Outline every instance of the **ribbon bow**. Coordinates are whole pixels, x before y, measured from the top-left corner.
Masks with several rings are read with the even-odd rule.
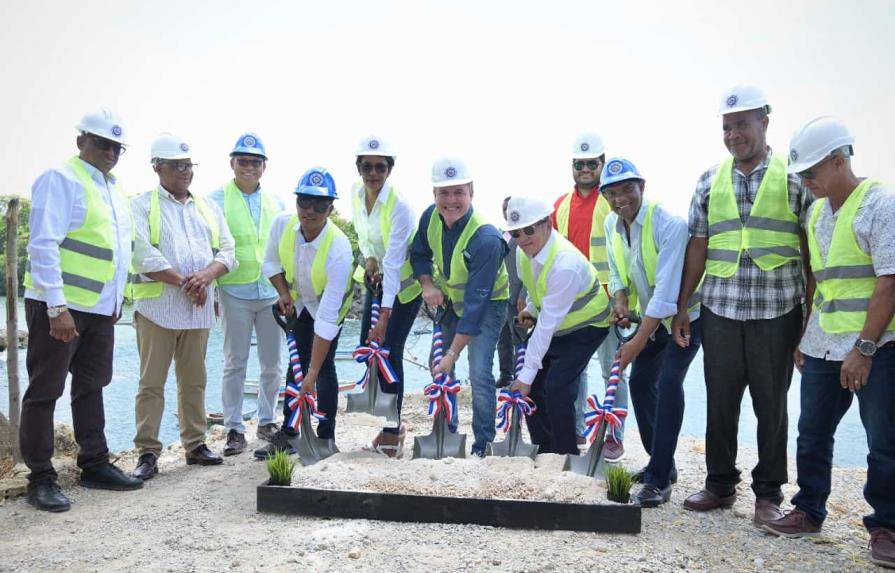
[[[584,420],[587,427],[583,435],[590,444],[596,436],[596,428],[605,420],[610,428],[617,429],[621,427],[622,421],[628,414],[627,408],[614,408],[615,396],[620,379],[620,363],[616,360],[612,364],[606,395],[602,403],[597,395],[590,395],[587,399],[588,409],[585,414]]]
[[[520,415],[529,416],[536,412],[537,407],[532,399],[527,396],[523,396],[520,392],[504,389],[498,394],[497,419],[497,423],[496,428],[503,431],[505,433],[509,430],[512,411],[514,407]]]
[[[293,375],[293,380],[289,381],[285,390],[286,403],[291,411],[286,424],[298,432],[303,416],[302,404],[307,404],[309,413],[319,421],[325,420],[326,414],[317,410],[316,392],[312,393],[303,393],[301,389],[304,376],[302,372],[301,363],[296,341],[294,337],[290,332],[287,336],[287,344],[290,360],[290,365]]]
[[[355,385],[362,390],[365,389],[369,381],[370,374],[369,361],[374,360],[373,364],[377,367],[380,375],[388,384],[395,384],[398,380],[397,375],[389,361],[390,351],[387,347],[381,347],[378,339],[373,339],[368,346],[358,346],[352,354],[352,356],[357,363],[369,365]]]
[[[456,407],[456,394],[460,393],[461,387],[460,382],[451,378],[445,374],[440,374],[435,380],[424,388],[424,395],[429,399],[428,416],[436,416],[442,408],[446,420],[451,421]]]

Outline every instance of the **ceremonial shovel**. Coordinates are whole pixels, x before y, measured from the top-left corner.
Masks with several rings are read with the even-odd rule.
[[[535,460],[539,449],[539,445],[526,443],[522,437],[521,424],[521,419],[523,415],[513,400],[509,408],[510,412],[503,415],[510,415],[508,435],[504,440],[487,444],[486,451],[489,455],[504,457],[528,457]],[[511,330],[511,335],[516,347],[515,375],[518,375],[523,366],[527,342],[535,328],[523,329],[517,321]],[[514,400],[514,396],[505,390],[501,394],[502,399]]]

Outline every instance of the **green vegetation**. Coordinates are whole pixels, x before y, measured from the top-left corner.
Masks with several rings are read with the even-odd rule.
[[[361,256],[358,244],[358,239],[357,234],[350,220],[343,218],[340,214],[337,209],[334,208],[330,218],[345,234],[348,238],[351,244],[354,258],[355,261],[361,261]]]
[[[633,474],[627,470],[624,466],[618,465],[610,465],[605,472],[605,478],[608,490],[607,495],[610,500],[623,503],[627,503],[629,498],[630,490],[633,484]]]
[[[26,198],[19,198],[18,230],[17,237],[18,272],[19,294],[24,292],[23,284],[27,254],[27,245],[29,233],[29,218],[31,206],[30,200]],[[6,219],[7,208],[9,201],[13,196],[0,196],[0,234],[0,296],[6,296],[6,230],[7,226]]]
[[[281,485],[286,486],[290,485],[295,466],[297,462],[282,450],[268,456],[265,463],[270,476],[269,485]]]

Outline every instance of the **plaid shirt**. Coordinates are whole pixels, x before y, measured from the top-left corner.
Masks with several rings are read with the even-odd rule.
[[[744,250],[740,255],[739,267],[733,276],[724,278],[706,275],[702,290],[702,302],[714,313],[729,319],[742,321],[749,320],[769,319],[784,315],[802,302],[805,292],[801,261],[792,261],[769,271],[762,271]],[[769,163],[771,150],[764,159],[748,176],[735,166],[732,175],[732,183],[741,221],[745,223],[757,195],[758,190]],[[708,237],[708,201],[710,188],[720,165],[715,165],[699,178],[689,211],[689,231],[692,236]],[[814,196],[804,188],[799,177],[792,174],[788,176],[789,207],[799,218],[800,225],[803,229]]]

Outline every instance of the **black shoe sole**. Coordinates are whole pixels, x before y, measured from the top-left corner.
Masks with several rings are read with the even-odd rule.
[[[239,455],[245,451],[245,448],[240,449],[236,450],[228,450],[225,448],[222,453],[223,453],[223,456],[227,457],[235,455]]]
[[[80,486],[85,488],[115,491],[134,491],[143,487],[143,481],[138,478],[134,478],[140,481],[134,485],[122,485],[110,484],[102,482],[94,482],[83,480],[79,480]]]
[[[199,460],[191,458],[186,458],[186,465],[195,465],[197,464],[201,466],[207,466],[220,465],[223,463],[223,459],[211,460]]]
[[[61,513],[69,511],[71,506],[44,506],[39,504],[35,502],[28,498],[28,503],[38,510],[43,511],[54,513]]]
[[[132,474],[131,474],[134,478],[142,480],[144,482],[149,480],[156,476],[159,472],[158,468],[156,466],[151,473],[145,476],[140,476]]]

